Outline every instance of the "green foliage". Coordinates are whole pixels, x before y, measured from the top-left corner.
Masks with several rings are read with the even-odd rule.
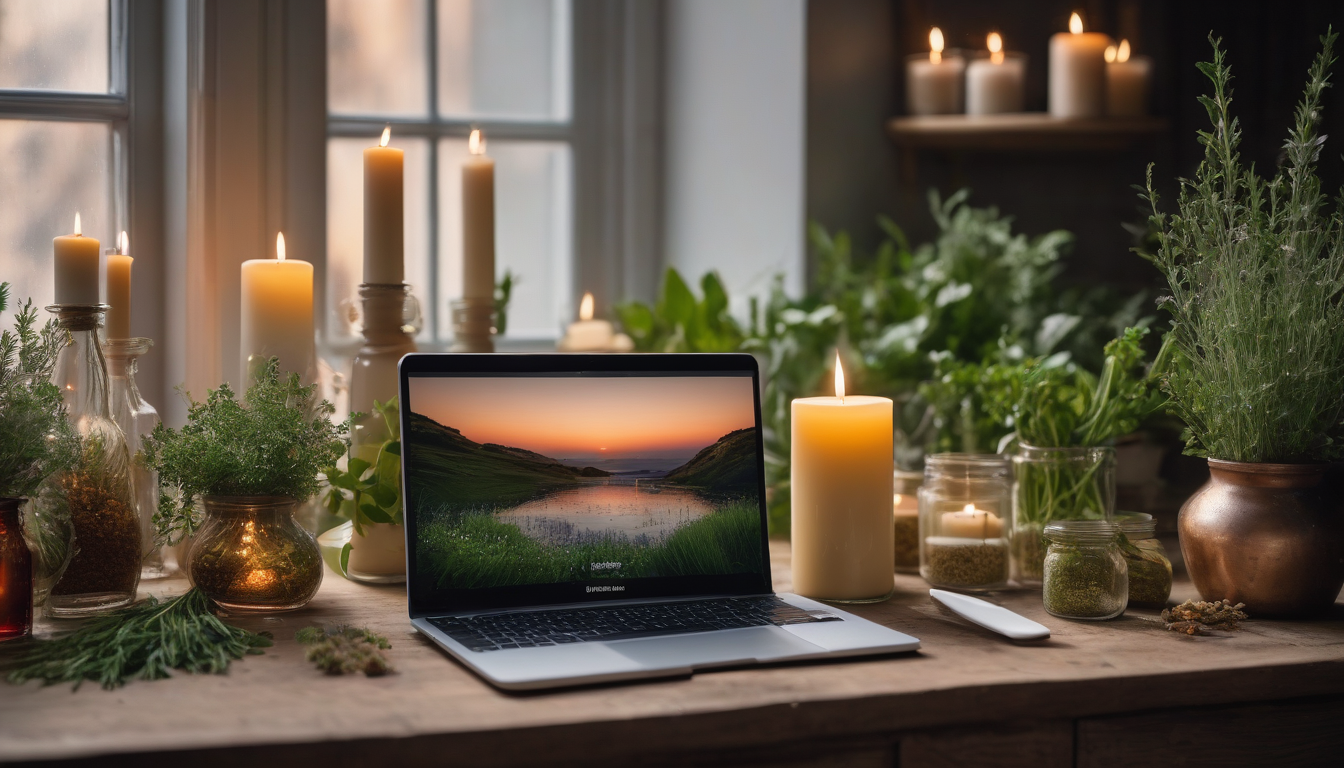
[[[381,417],[385,431],[389,438],[378,447],[375,460],[371,461],[351,455],[344,470],[333,464],[326,467],[323,472],[330,487],[327,492],[326,503],[332,514],[352,521],[356,533],[364,535],[363,526],[375,523],[403,524],[403,511],[400,482],[401,454],[397,398],[384,403],[374,402],[375,411]],[[352,414],[352,424],[362,414]]]
[[[1238,150],[1241,128],[1231,113],[1231,73],[1219,40],[1210,36],[1214,60],[1198,66],[1212,83],[1213,95],[1200,97],[1213,127],[1198,134],[1206,153],[1193,179],[1181,179],[1177,214],[1159,212],[1150,166],[1146,196],[1160,245],[1150,257],[1166,277],[1171,293],[1160,304],[1171,313],[1176,364],[1165,381],[1175,412],[1187,425],[1187,454],[1247,462],[1301,462],[1344,458],[1344,277],[1344,205],[1328,211],[1315,168],[1326,136],[1317,134],[1337,35],[1329,30],[1315,59],[1285,147],[1285,162],[1269,181],[1242,163]]]
[[[615,309],[624,331],[634,340],[636,350],[643,352],[729,352],[738,350],[744,338],[742,328],[729,312],[729,301],[720,279],[715,272],[706,273],[701,280],[702,298],[697,298],[677,271],[670,267],[665,274],[660,296],[653,307],[638,301],[619,305]]]
[[[241,403],[227,383],[210,392],[205,402],[191,401],[187,425],[178,431],[161,424],[144,439],[143,461],[159,473],[162,492],[155,521],[159,537],[168,544],[194,532],[200,520],[195,505],[205,495],[239,496],[266,495],[285,496],[300,500],[311,498],[319,489],[319,473],[345,454],[348,423],[338,426],[329,419],[334,409],[327,401],[316,402],[316,385],[301,386],[298,374],[280,375],[277,358],[270,358],[260,369]]]
[[[29,299],[20,306],[14,322],[14,328],[0,333],[0,497],[28,497],[34,494],[48,477],[75,466],[80,452],[80,441],[67,419],[62,393],[50,380],[57,356],[70,340],[54,319],[37,329],[37,310]],[[9,307],[9,286],[4,282],[0,287],[0,313]]]
[[[503,276],[497,282],[494,297],[496,318],[495,316],[496,333],[499,337],[506,334],[508,322],[508,311],[514,285],[521,280],[510,270],[506,269]]]
[[[269,634],[253,633],[225,623],[211,612],[209,600],[202,591],[193,588],[184,594],[161,602],[154,597],[104,616],[93,618],[68,635],[52,640],[28,640],[13,649],[18,653],[5,661],[9,683],[21,684],[30,680],[42,680],[44,684],[73,683],[76,690],[84,680],[93,680],[109,691],[133,679],[154,680],[168,678],[175,668],[191,673],[225,674],[233,662],[272,644]]]
[[[305,658],[329,675],[341,675],[362,672],[369,677],[385,675],[394,670],[383,651],[391,649],[391,645],[388,639],[367,629],[344,625],[332,627],[306,627],[297,631],[295,637],[299,643],[308,646]]]

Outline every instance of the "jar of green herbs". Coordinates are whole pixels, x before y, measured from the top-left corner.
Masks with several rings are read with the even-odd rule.
[[[1118,513],[1117,518],[1123,538],[1121,543],[1123,555],[1128,566],[1128,601],[1130,605],[1148,608],[1164,608],[1171,593],[1173,579],[1171,562],[1162,544],[1155,534],[1156,524],[1151,515],[1144,513]]]
[[[1128,567],[1121,550],[1119,524],[1103,520],[1062,520],[1046,524],[1044,531],[1048,546],[1045,556],[1042,589],[1044,607],[1051,615],[1072,619],[1101,620],[1113,618],[1123,613],[1128,601]]]

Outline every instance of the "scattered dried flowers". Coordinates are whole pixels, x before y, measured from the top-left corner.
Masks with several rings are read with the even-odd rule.
[[[383,651],[390,649],[391,645],[387,638],[363,628],[342,625],[328,628],[320,627],[307,627],[296,632],[296,641],[309,647],[305,658],[316,664],[318,668],[330,675],[341,675],[361,672],[370,677],[388,674],[394,670]]]
[[[1208,635],[1211,628],[1231,631],[1239,629],[1239,623],[1248,619],[1248,615],[1243,611],[1245,603],[1232,604],[1228,599],[1214,602],[1188,600],[1178,606],[1162,611],[1161,616],[1166,629],[1188,635]]]

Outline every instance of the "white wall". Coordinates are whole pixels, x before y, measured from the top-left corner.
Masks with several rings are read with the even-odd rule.
[[[768,292],[774,273],[785,272],[788,291],[800,293],[804,281],[805,0],[669,0],[667,50],[665,259],[690,281],[715,268],[725,280],[736,312],[743,313],[749,295]]]

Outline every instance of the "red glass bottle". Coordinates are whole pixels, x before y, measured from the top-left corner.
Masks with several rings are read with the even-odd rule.
[[[26,636],[31,633],[33,616],[33,570],[32,555],[23,536],[20,517],[21,499],[9,498],[0,498],[0,641]]]

